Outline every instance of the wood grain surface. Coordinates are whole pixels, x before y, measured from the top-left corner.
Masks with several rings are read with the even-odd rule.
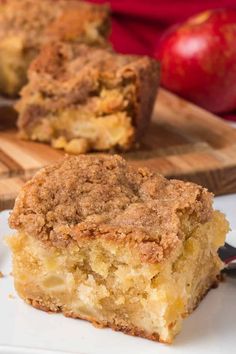
[[[201,184],[217,195],[236,192],[236,130],[223,120],[212,114],[166,91],[161,88],[155,105],[151,124],[142,144],[137,150],[122,155],[132,164],[139,166],[147,166],[163,174],[169,178],[177,178],[191,181]],[[8,107],[0,110],[0,210],[12,207],[16,196],[20,188],[26,180],[33,176],[36,171],[48,164],[58,160],[63,156],[63,152],[56,150],[44,144],[23,141],[18,138],[16,130],[12,128],[12,122],[16,119],[16,115]]]

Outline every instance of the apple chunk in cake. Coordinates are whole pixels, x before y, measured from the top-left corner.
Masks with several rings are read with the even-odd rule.
[[[147,57],[127,56],[118,54],[106,49],[88,47],[84,45],[58,43],[44,48],[36,60],[32,63],[29,73],[29,84],[22,90],[21,99],[17,105],[19,116],[18,124],[22,137],[51,144],[56,148],[61,148],[71,153],[82,153],[92,150],[107,150],[118,147],[122,150],[129,149],[132,145],[145,131],[150,119],[159,81],[159,64],[154,60]]]
[[[31,62],[38,54],[41,48],[45,43],[53,41],[80,42],[92,45],[100,45],[104,46],[109,32],[109,10],[107,6],[98,6],[75,0],[8,0],[0,3],[0,93],[10,96],[16,96],[27,80],[27,70]]]
[[[169,181],[160,175],[153,173],[146,169],[134,169],[118,156],[95,157],[81,155],[76,157],[67,157],[59,163],[45,168],[24,186],[17,199],[10,220],[10,227],[17,229],[17,234],[8,239],[13,255],[13,271],[16,289],[21,297],[28,303],[35,307],[46,311],[61,312],[67,316],[80,318],[130,334],[170,343],[181,328],[183,318],[192,312],[209,289],[217,284],[222,264],[217,253],[218,248],[223,245],[228,228],[228,224],[223,214],[212,209],[212,195],[205,189],[195,184],[174,180]]]

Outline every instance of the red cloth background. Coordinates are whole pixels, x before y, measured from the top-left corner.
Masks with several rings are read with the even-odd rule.
[[[170,26],[183,21],[190,16],[205,10],[223,7],[230,7],[236,8],[236,0],[161,0],[146,0],[142,1],[134,0],[89,0],[90,2],[99,3],[106,3],[110,4],[112,11],[112,26],[111,41],[115,49],[122,53],[146,54],[152,56],[155,48],[162,33]],[[236,120],[236,112],[223,116],[227,119]]]

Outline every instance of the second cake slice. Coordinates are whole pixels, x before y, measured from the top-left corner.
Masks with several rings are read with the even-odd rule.
[[[44,48],[39,56],[31,66],[29,74],[29,82],[22,92],[22,97],[17,106],[20,115],[18,123],[22,137],[29,139],[49,143],[58,148],[64,148],[67,152],[82,153],[91,150],[109,150],[117,147],[122,150],[128,150],[144,132],[149,122],[159,83],[159,65],[156,61],[146,57],[120,55],[106,49],[98,49],[90,48],[84,45],[59,43]]]

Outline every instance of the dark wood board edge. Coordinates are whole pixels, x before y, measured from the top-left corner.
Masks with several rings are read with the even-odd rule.
[[[202,185],[206,188],[216,196],[231,194],[236,193],[236,164],[235,166],[231,166],[220,169],[222,168],[206,171],[198,171],[193,173],[185,174],[179,174],[178,176],[172,175],[168,175],[164,177],[171,179],[178,179],[191,182]]]

